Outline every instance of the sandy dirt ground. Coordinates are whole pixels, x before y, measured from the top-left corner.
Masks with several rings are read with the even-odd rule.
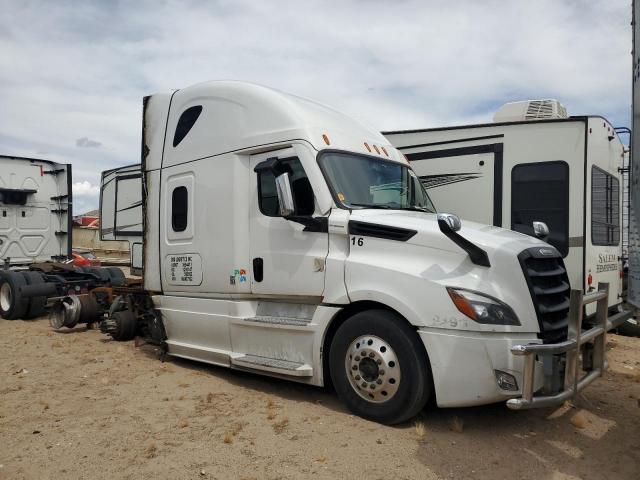
[[[33,321],[0,321],[0,479],[91,478],[248,479],[350,478],[357,479],[515,478],[522,479],[640,479],[640,339],[610,335],[609,344],[610,370],[571,405],[543,410],[512,412],[502,405],[450,410],[429,407],[418,418],[397,427],[386,427],[352,416],[330,391],[175,359],[160,362],[153,347],[113,342],[98,331],[77,328],[66,333],[52,332],[45,318]]]

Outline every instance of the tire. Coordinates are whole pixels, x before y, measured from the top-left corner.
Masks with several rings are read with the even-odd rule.
[[[408,420],[420,412],[430,398],[432,390],[431,372],[428,359],[422,343],[414,329],[396,313],[384,310],[370,310],[356,313],[339,327],[332,340],[329,353],[330,374],[336,393],[349,409],[359,416],[388,425],[395,424]]]
[[[96,275],[102,284],[106,284],[111,282],[111,277],[108,272],[105,268],[97,267],[82,267],[84,272]]]
[[[39,317],[45,312],[46,308],[47,296],[40,296],[38,297],[33,297],[26,299],[28,305],[27,310],[24,316],[25,319],[31,319]],[[40,272],[32,271],[22,271],[22,275],[25,279],[27,285],[46,283],[43,276]]]
[[[620,325],[616,330],[618,334],[626,336],[635,337],[640,337],[640,323],[635,323],[629,320],[637,321],[637,319],[629,319]]]
[[[90,325],[99,321],[100,315],[99,305],[98,304],[95,296],[90,294],[88,295],[83,295],[78,297],[80,304],[80,314],[79,318],[78,323]]]
[[[137,320],[134,314],[129,310],[123,310],[114,313],[112,317],[116,324],[115,329],[109,333],[115,341],[126,341],[134,339],[137,327]]]
[[[126,279],[124,274],[120,268],[116,267],[105,267],[104,269],[107,271],[111,279],[112,286],[126,286]]]
[[[20,289],[28,284],[23,275],[17,272],[8,271],[3,273],[0,279],[0,314],[4,319],[11,320],[19,319],[24,317],[28,308],[28,299],[21,297]]]

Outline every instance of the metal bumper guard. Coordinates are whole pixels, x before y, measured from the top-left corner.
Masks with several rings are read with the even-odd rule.
[[[602,374],[607,367],[606,354],[606,335],[607,331],[618,326],[630,317],[631,312],[621,312],[608,319],[608,283],[599,283],[597,292],[583,296],[580,290],[571,290],[567,341],[553,344],[540,344],[518,345],[511,348],[512,355],[524,356],[522,397],[507,400],[507,405],[510,409],[517,410],[546,407],[558,405],[571,398]],[[552,361],[561,354],[565,354],[564,371],[564,386],[558,393],[534,395],[534,379],[536,359],[539,356],[542,360]],[[582,332],[583,306],[597,301],[597,308],[595,316],[595,326]],[[557,379],[545,377],[545,387],[548,388]]]

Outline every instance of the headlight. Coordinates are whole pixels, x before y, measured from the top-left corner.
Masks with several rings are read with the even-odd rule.
[[[476,322],[483,324],[502,325],[521,325],[514,311],[507,305],[492,297],[475,291],[459,288],[447,287],[447,290],[453,302],[459,311]]]

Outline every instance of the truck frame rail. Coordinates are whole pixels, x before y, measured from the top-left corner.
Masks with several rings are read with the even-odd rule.
[[[607,367],[606,352],[606,332],[617,327],[629,317],[628,312],[623,312],[607,319],[609,283],[599,283],[597,292],[583,295],[581,290],[572,289],[570,293],[570,308],[569,312],[567,340],[558,343],[544,344],[515,345],[510,349],[513,355],[524,357],[523,378],[521,397],[509,399],[506,406],[513,410],[519,410],[555,406],[573,397],[602,374]],[[540,359],[547,364],[564,360],[564,375],[561,369],[551,369],[556,376],[560,375],[563,381],[560,391],[549,394],[534,395],[536,360]],[[594,325],[587,330],[582,330],[584,306],[593,302],[597,303]],[[545,391],[554,382],[545,375]]]

